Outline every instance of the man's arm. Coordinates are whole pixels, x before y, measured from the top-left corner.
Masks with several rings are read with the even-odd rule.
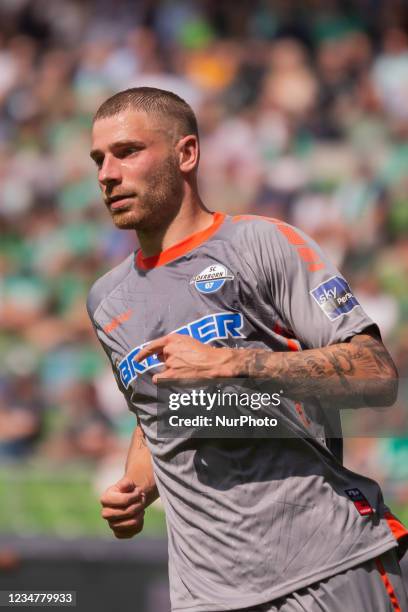
[[[143,529],[145,508],[159,497],[154,478],[150,453],[141,427],[137,426],[134,431],[128,453],[124,477],[105,491],[101,497],[102,517],[107,521],[115,536],[120,539],[133,537]]]
[[[149,355],[156,354],[163,362],[164,370],[152,378],[154,382],[167,379],[200,379],[245,377],[270,380],[276,390],[284,390],[285,396],[302,401],[314,396],[320,399],[336,401],[336,407],[384,406],[391,405],[395,402],[398,386],[398,375],[395,365],[373,326],[363,333],[354,335],[349,341],[318,348],[295,352],[276,352],[259,349],[235,349],[210,347],[186,336],[174,334],[157,339],[142,349],[135,360],[141,361]]]
[[[348,407],[369,406],[389,406],[395,402],[398,388],[398,373],[390,355],[373,328],[361,334],[354,335],[349,341],[317,349],[305,350],[297,353],[273,352],[262,350],[244,350],[233,357],[235,375],[253,378],[272,378],[275,384],[294,400],[303,400],[312,396],[325,400],[333,399]]]
[[[134,431],[130,445],[126,462],[125,475],[135,483],[142,491],[145,497],[145,507],[154,502],[159,496],[155,481],[153,472],[151,455],[146,443],[145,437],[143,431],[140,426],[137,426]]]

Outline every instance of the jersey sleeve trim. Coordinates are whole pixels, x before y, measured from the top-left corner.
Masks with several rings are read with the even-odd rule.
[[[398,554],[400,558],[402,557],[408,548],[408,530],[390,511],[386,511],[384,515],[390,529],[395,538],[398,542],[399,546]]]

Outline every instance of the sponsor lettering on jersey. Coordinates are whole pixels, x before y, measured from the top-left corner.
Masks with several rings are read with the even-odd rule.
[[[224,284],[227,280],[231,280],[235,277],[229,272],[225,266],[218,264],[213,264],[204,269],[203,271],[193,277],[189,284],[194,284],[197,290],[202,293],[212,293],[218,291]]]
[[[309,292],[328,318],[332,321],[350,312],[356,307],[360,305],[351,290],[347,282],[342,278],[338,276],[334,276],[322,283]]]
[[[205,344],[215,340],[241,337],[245,337],[241,332],[243,325],[243,317],[241,313],[233,312],[223,312],[204,316],[177,329],[169,333],[176,333],[189,336]],[[140,363],[135,362],[134,359],[143,347],[150,343],[146,342],[136,347],[130,351],[118,365],[120,379],[126,390],[130,384],[138,375],[162,364],[155,355],[149,356]]]

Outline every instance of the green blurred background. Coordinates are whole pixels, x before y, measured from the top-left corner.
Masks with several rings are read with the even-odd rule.
[[[408,355],[408,7],[398,0],[314,1],[308,2],[261,0],[244,1],[72,0],[51,3],[44,0],[0,0],[0,418],[0,532],[5,538],[37,536],[112,538],[99,516],[98,495],[121,475],[134,419],[116,388],[105,356],[97,345],[85,309],[86,294],[95,279],[137,247],[134,234],[114,230],[98,192],[95,170],[89,158],[90,125],[95,108],[112,93],[131,86],[148,85],[175,91],[190,103],[198,115],[202,148],[200,183],[203,199],[212,210],[279,217],[302,228],[322,245],[349,281],[364,308],[378,324],[402,376],[399,409],[388,423],[370,436],[346,439],[345,465],[379,480],[390,507],[408,523],[408,431],[406,414]],[[147,512],[145,532],[134,542],[165,538],[165,523],[159,502]],[[358,429],[364,433],[363,416]]]

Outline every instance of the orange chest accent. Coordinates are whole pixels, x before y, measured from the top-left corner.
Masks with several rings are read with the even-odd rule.
[[[130,309],[118,315],[118,316],[114,318],[107,324],[103,327],[104,332],[106,333],[110,333],[120,325],[130,319],[130,318],[132,314],[132,309]]]

